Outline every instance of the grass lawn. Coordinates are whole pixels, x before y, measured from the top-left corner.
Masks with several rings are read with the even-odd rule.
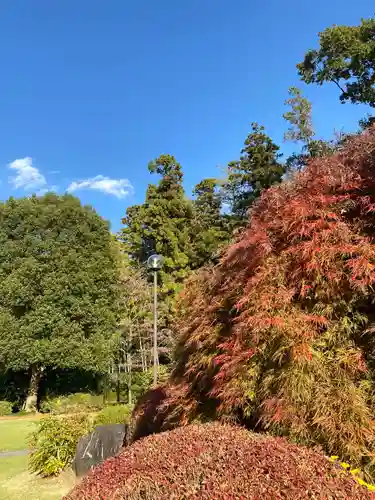
[[[71,471],[67,471],[57,478],[42,479],[28,472],[27,467],[28,456],[20,456],[16,457],[0,458],[0,500],[60,500],[64,495],[68,493],[74,484],[74,473]]]
[[[75,478],[72,471],[67,471],[57,478],[42,479],[29,472],[27,467],[28,457],[26,456],[0,457],[0,500],[59,500],[70,491],[74,484]],[[29,419],[13,417],[6,420],[0,420],[0,451],[10,451],[27,449],[27,436],[33,430],[36,419]]]
[[[0,452],[7,451],[22,450],[27,449],[27,436],[34,430],[36,419],[26,419],[22,417],[18,418],[13,416],[12,418],[0,420]]]

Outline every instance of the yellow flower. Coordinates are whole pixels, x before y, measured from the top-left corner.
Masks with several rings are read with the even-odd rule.
[[[340,465],[345,469],[351,468],[350,467],[350,465],[349,464],[345,462],[341,462]]]
[[[358,469],[351,469],[350,472],[352,475],[356,475],[360,473],[361,472],[360,469],[356,468]]]

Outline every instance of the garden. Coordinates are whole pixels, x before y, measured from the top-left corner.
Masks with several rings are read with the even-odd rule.
[[[113,424],[128,425],[133,405],[117,403],[115,391],[106,394],[78,393],[43,399],[39,406],[39,412],[30,414],[23,411],[13,412],[14,406],[6,401],[1,402],[0,431],[0,499],[11,500],[29,498],[33,500],[59,500],[70,491],[77,481],[72,467],[78,443],[80,439],[91,432],[98,426],[109,426]],[[133,384],[135,395],[140,391],[147,391],[153,374],[145,374],[139,385]]]
[[[5,457],[4,486],[9,497],[14,478],[23,477],[40,489],[51,483],[50,493],[64,489],[68,500],[166,498],[258,497],[273,498],[375,498],[373,451],[374,444],[372,387],[373,375],[372,310],[375,254],[371,238],[372,215],[375,205],[375,128],[351,138],[337,154],[311,161],[305,170],[288,182],[267,191],[253,208],[251,223],[226,250],[219,263],[196,273],[188,280],[176,303],[177,315],[175,326],[179,333],[174,346],[170,371],[160,365],[158,387],[152,385],[151,370],[132,373],[131,386],[128,372],[107,377],[107,393],[81,393],[40,398],[38,418],[10,417],[0,423],[8,430],[2,446],[4,450],[22,450],[26,438],[30,451],[26,473],[24,455]],[[71,468],[79,440],[100,425],[126,424],[128,432],[120,448],[107,460],[99,463],[73,486]],[[3,413],[13,408],[3,402]],[[117,396],[127,402],[119,405]],[[135,406],[128,399],[134,396]]]
[[[192,199],[184,191],[182,166],[171,154],[162,154],[148,164],[149,173],[159,179],[147,188],[144,202],[127,208],[119,234],[112,235],[109,224],[95,210],[71,194],[42,193],[0,202],[0,499],[128,500],[266,498],[375,499],[375,216],[375,117],[363,117],[356,132],[325,140],[316,135],[312,122],[312,105],[298,88],[290,87],[284,117],[289,126],[284,138],[302,146],[283,161],[280,148],[259,124],[254,122],[236,161],[228,162],[226,179],[203,178],[194,188]],[[359,26],[333,26],[320,33],[320,49],[308,51],[297,69],[305,84],[335,82],[341,90],[340,100],[375,108],[375,19],[363,19]],[[145,264],[154,253],[162,256],[152,274]]]
[[[176,328],[179,333],[175,344],[173,369],[166,382],[139,399],[132,415],[132,445],[94,469],[67,497],[72,500],[96,498],[110,499],[173,498],[288,498],[375,498],[373,393],[374,371],[373,313],[375,273],[374,221],[375,201],[375,126],[363,134],[350,138],[336,154],[312,160],[302,172],[289,181],[265,192],[252,211],[250,224],[226,250],[219,263],[198,272],[188,280],[177,304]]]
[[[39,476],[29,471],[29,458],[28,454],[29,446],[29,436],[37,427],[40,421],[39,417],[23,417],[1,417],[0,423],[0,498],[4,500],[19,500],[27,498],[31,500],[59,500],[71,490],[75,483],[74,473],[70,469],[57,477],[45,478]]]

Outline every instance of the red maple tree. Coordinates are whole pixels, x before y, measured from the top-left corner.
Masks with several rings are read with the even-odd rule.
[[[299,443],[324,445],[326,451],[359,462],[372,456],[374,441],[374,408],[373,404],[375,344],[374,340],[375,226],[375,127],[350,139],[342,150],[332,156],[313,160],[302,173],[265,192],[252,210],[249,226],[227,250],[216,267],[203,270],[189,281],[181,297],[177,327],[180,333],[175,355],[177,363],[169,384],[167,404],[169,416],[163,421],[186,423],[197,418],[216,418],[239,420],[254,428],[264,428],[276,434],[286,435]]]

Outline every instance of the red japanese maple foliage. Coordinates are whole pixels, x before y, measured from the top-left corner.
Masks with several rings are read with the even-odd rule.
[[[145,438],[124,449],[119,456],[108,460],[94,469],[68,496],[66,500],[123,500],[208,499],[304,499],[309,498],[374,500],[375,494],[358,485],[350,474],[332,463],[320,452],[291,444],[281,438],[274,438],[252,433],[238,427],[215,424],[193,425]]]
[[[180,333],[175,355],[177,363],[169,384],[168,420],[177,420],[183,424],[198,418],[222,418],[237,419],[251,427],[262,428],[304,444],[321,444],[326,451],[362,464],[371,462],[374,449],[374,411],[375,309],[374,305],[375,257],[375,127],[362,135],[351,138],[342,150],[332,156],[313,160],[302,173],[265,192],[252,211],[249,226],[227,250],[218,266],[201,271],[189,281],[181,298],[177,328]]]

